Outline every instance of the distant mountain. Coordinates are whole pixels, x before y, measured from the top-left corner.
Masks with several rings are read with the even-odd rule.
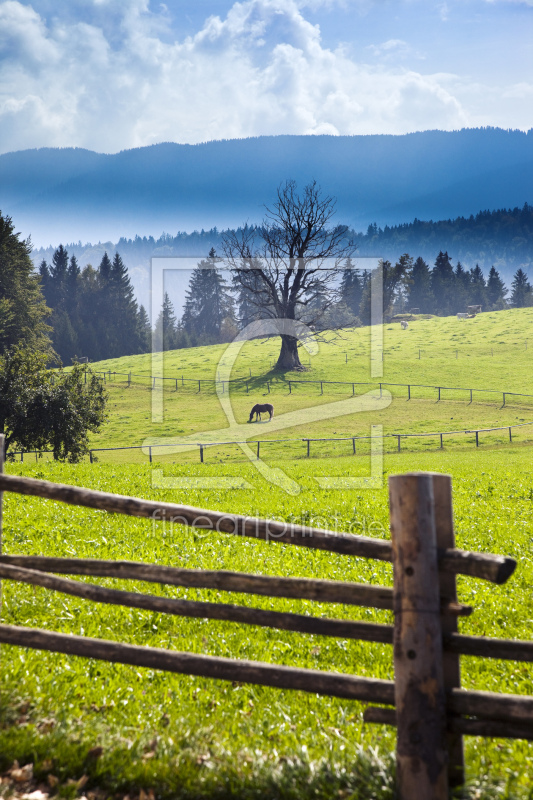
[[[0,210],[12,216],[18,229],[40,246],[69,241],[116,241],[119,237],[188,230],[232,227],[261,221],[265,203],[272,203],[277,185],[291,177],[302,185],[315,178],[326,192],[337,197],[338,221],[362,231],[371,223],[390,226],[416,218],[424,220],[453,218],[483,209],[522,206],[533,195],[533,130],[526,132],[486,128],[451,132],[429,131],[404,135],[334,136],[281,136],[210,142],[198,145],[162,144],[105,155],[81,149],[39,149],[0,155]]]

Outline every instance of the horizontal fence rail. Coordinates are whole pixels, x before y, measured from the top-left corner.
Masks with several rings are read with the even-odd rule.
[[[298,525],[197,508],[190,506],[140,499],[23,477],[0,474],[0,492],[12,492],[125,515],[169,521],[187,526],[274,542],[330,551],[342,554],[388,561],[392,561],[392,546],[390,541]],[[444,549],[439,552],[439,568],[450,573],[468,575],[498,583],[504,583],[516,568],[516,561],[510,557],[451,549]]]
[[[279,688],[293,689],[348,699],[378,703],[395,706],[394,682],[381,679],[363,678],[347,674],[275,665],[264,663],[166,650],[68,634],[63,634],[17,626],[0,624],[0,642],[73,655],[179,673],[231,681],[241,681]],[[446,702],[448,710],[456,715],[464,714],[512,723],[531,723],[533,719],[533,697],[468,690],[453,690],[448,693]]]
[[[480,446],[479,434],[500,431],[508,431],[508,439],[512,442],[512,431],[516,429],[533,426],[533,421],[524,423],[466,430],[440,431],[405,433],[391,433],[380,436],[356,435],[341,437],[331,437],[309,438],[293,437],[273,438],[257,440],[253,439],[234,440],[214,442],[198,442],[200,462],[204,463],[205,451],[209,448],[241,444],[256,445],[259,455],[261,446],[284,443],[304,443],[307,457],[311,457],[311,443],[334,442],[352,442],[352,454],[356,454],[356,442],[378,440],[383,442],[395,440],[397,451],[402,452],[401,440],[417,438],[439,438],[441,450],[444,446],[444,437],[467,435],[474,435],[476,448]],[[96,453],[127,451],[140,451],[148,456],[150,464],[157,455],[162,456],[165,450],[170,448],[175,449],[181,446],[191,449],[190,443],[175,442],[170,444],[139,445],[112,447],[91,448],[88,453],[92,464]],[[19,456],[24,463],[24,456],[35,455],[36,458],[53,451],[10,451],[9,456]]]

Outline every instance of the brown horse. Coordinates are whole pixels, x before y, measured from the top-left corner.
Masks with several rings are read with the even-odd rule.
[[[254,414],[256,415],[256,421],[261,420],[261,414],[268,412],[269,414],[269,421],[271,420],[274,414],[274,409],[272,405],[267,403],[268,404],[257,404],[252,408],[249,419],[249,422],[253,422],[252,421]]]

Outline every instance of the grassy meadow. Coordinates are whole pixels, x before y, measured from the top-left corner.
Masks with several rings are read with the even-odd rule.
[[[364,704],[313,695],[163,673],[2,645],[0,672],[0,772],[14,763],[33,763],[37,779],[54,783],[62,797],[93,793],[95,797],[137,797],[141,791],[163,798],[393,798],[394,730],[362,723]],[[484,439],[478,449],[466,436],[439,449],[411,444],[401,453],[385,452],[383,488],[370,490],[326,490],[317,483],[317,476],[358,477],[368,473],[368,457],[317,449],[318,458],[304,459],[302,450],[269,450],[268,463],[279,466],[298,482],[301,491],[293,496],[270,484],[235,450],[209,449],[205,464],[198,464],[198,453],[173,455],[149,465],[145,454],[103,453],[98,464],[7,463],[6,471],[113,492],[341,529],[388,539],[387,475],[410,470],[442,471],[453,476],[456,534],[459,548],[509,554],[519,561],[515,575],[502,587],[460,576],[459,599],[474,606],[473,615],[460,621],[461,632],[533,640],[532,450],[524,433],[511,446],[504,438]],[[390,564],[182,528],[8,494],[4,496],[3,552],[144,561],[185,567],[350,580],[392,585]],[[6,581],[2,588],[2,622],[187,651],[315,668],[392,679],[392,649],[388,646],[211,621],[187,619],[101,605]],[[486,314],[462,323],[453,318],[414,320],[406,332],[397,325],[385,326],[383,381],[532,392],[528,335],[533,349],[533,309]],[[293,427],[286,436],[364,435],[372,424],[383,424],[385,432],[460,429],[533,421],[533,401],[517,401],[505,407],[489,396],[471,404],[461,395],[437,403],[433,393],[410,400],[395,392],[387,409]],[[215,392],[166,389],[164,422],[151,423],[151,390],[147,379],[128,386],[110,381],[110,418],[93,447],[141,444],[145,437],[205,432],[227,425]],[[533,742],[466,737],[468,798],[532,798]],[[243,385],[230,393],[237,420],[243,423],[269,375],[276,415],[340,399],[339,391],[297,388],[289,396],[286,383],[291,376],[270,372],[276,340],[247,342],[234,368],[235,377],[253,376],[249,395]],[[332,604],[319,604],[92,578],[102,585],[183,598],[240,602],[260,608],[383,622],[391,621],[389,612]],[[323,344],[302,379],[369,381],[369,329],[355,329]],[[468,689],[533,694],[532,665],[462,657],[462,682]],[[165,375],[213,378],[222,346],[165,354]],[[156,488],[152,471],[162,467],[165,477],[238,477],[246,480],[249,490]],[[103,369],[150,375],[150,357],[137,356],[99,365]]]
[[[350,329],[324,335],[329,341],[319,341],[319,353],[309,357],[304,350],[301,359],[307,370],[302,373],[281,373],[273,369],[279,348],[279,339],[247,341],[240,352],[232,373],[231,402],[237,423],[246,423],[253,403],[272,402],[276,418],[292,412],[296,417],[292,426],[280,432],[269,425],[252,425],[243,434],[255,440],[283,438],[296,441],[269,445],[263,456],[271,461],[306,458],[306,447],[300,439],[370,435],[370,424],[382,425],[384,434],[460,431],[444,438],[444,446],[454,449],[475,447],[475,434],[464,434],[465,430],[524,424],[533,420],[533,398],[508,396],[503,408],[501,394],[481,391],[485,389],[533,394],[530,377],[533,358],[533,308],[485,314],[464,322],[453,318],[416,318],[404,332],[397,323],[384,326],[384,361],[371,365],[369,328]],[[149,376],[163,372],[156,364],[154,371],[150,354],[101,362],[93,368],[111,371],[108,381],[110,419],[101,431],[90,440],[94,449],[142,445],[147,439],[161,437],[173,441],[193,434],[206,443],[213,438],[209,433],[229,426],[213,385],[202,384],[200,393],[194,379],[213,380],[226,346],[222,345],[164,353],[163,421],[152,423],[153,384]],[[293,384],[289,393],[288,380],[369,382],[374,386],[383,381],[392,398],[389,406],[379,411],[359,412],[308,424],[304,414],[300,425],[296,412],[352,397],[352,386],[325,385],[321,396],[319,383]],[[154,450],[153,457],[168,463],[194,463],[199,460],[198,449]],[[218,463],[244,460],[238,447],[217,445],[206,452],[206,460]],[[352,442],[328,443],[312,445],[312,456],[333,457],[351,454]],[[114,463],[149,461],[147,451],[100,452],[99,460]],[[404,439],[402,446],[411,451],[433,450],[441,445],[438,437]],[[483,446],[499,445],[508,441],[508,431],[481,434]],[[514,429],[513,442],[533,442],[533,426]],[[442,392],[440,403],[434,385],[460,388]],[[396,450],[397,442],[392,438],[385,441],[385,450]],[[356,395],[366,394],[371,386],[355,386]],[[364,455],[370,447],[362,440],[357,451]],[[410,401],[405,386],[393,387],[392,383],[412,385]],[[372,376],[372,369],[382,368],[383,376]],[[127,375],[132,372],[132,385],[128,387]],[[476,390],[470,404],[469,388]]]

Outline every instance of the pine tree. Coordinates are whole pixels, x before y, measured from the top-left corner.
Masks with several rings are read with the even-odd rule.
[[[434,299],[431,287],[431,274],[427,263],[419,256],[414,263],[412,268],[410,277],[411,281],[408,296],[410,308],[419,308],[422,313],[432,313],[434,308]]]
[[[497,270],[492,266],[489,272],[487,283],[487,288],[486,292],[488,305],[490,309],[496,310],[505,308],[506,304],[505,298],[508,293],[507,289]]]
[[[342,275],[340,287],[340,295],[347,308],[354,316],[358,317],[363,291],[363,282],[359,275],[357,270],[353,268],[352,260],[348,258],[344,269]]]
[[[479,305],[481,306],[486,305],[486,282],[482,270],[477,263],[476,266],[470,270],[470,305]]]
[[[226,282],[216,267],[216,255],[213,249],[209,253],[210,261],[202,260],[192,273],[188,288],[182,321],[183,329],[190,335],[194,334],[206,342],[213,342],[220,341],[221,334],[224,321],[228,319],[234,319],[234,301],[230,294]]]
[[[16,233],[11,218],[0,213],[0,354],[13,345],[18,345],[52,354],[50,327],[45,323],[51,311],[46,305],[42,290],[40,277],[35,273],[30,256],[32,249],[31,240],[20,240],[20,234]]]
[[[109,274],[109,299],[111,306],[112,316],[109,322],[112,356],[128,355],[141,352],[144,344],[142,340],[138,335],[138,310],[127,268],[118,252],[116,251]]]
[[[454,307],[456,303],[454,295],[455,277],[452,265],[448,253],[440,251],[435,262],[435,265],[431,273],[431,287],[435,300],[435,312],[440,315],[446,315],[454,313]]]
[[[156,323],[153,340],[155,350],[160,352],[170,350],[177,349],[177,326],[175,313],[173,305],[167,292],[165,292],[162,307]]]
[[[392,302],[399,313],[403,313],[406,309],[412,281],[413,259],[408,253],[403,253],[394,266],[394,274],[399,276],[397,280],[394,294]]]
[[[471,302],[471,273],[464,269],[460,261],[458,261],[454,273],[455,278],[453,291],[455,303],[455,310],[458,311],[465,312],[468,306]]]
[[[520,267],[515,274],[511,286],[512,286],[511,305],[518,308],[526,307],[531,305],[533,300],[532,291],[532,287],[528,280],[527,275]]]
[[[53,310],[59,307],[64,303],[66,286],[65,286],[68,269],[68,252],[61,243],[54,253],[52,259],[52,265],[50,269],[49,295],[46,297]]]
[[[148,315],[143,305],[140,305],[137,317],[137,337],[141,348],[143,348],[139,351],[145,353],[150,351],[152,342],[151,343],[152,331]]]

